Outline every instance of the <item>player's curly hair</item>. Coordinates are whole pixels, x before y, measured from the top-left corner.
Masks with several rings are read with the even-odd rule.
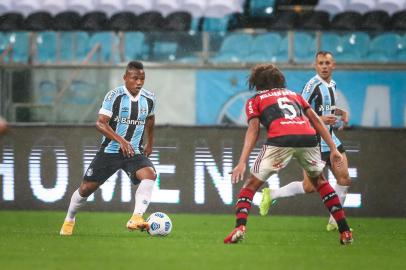
[[[254,88],[258,91],[271,89],[278,88],[286,88],[286,83],[285,78],[283,74],[275,65],[271,64],[259,64],[252,68],[250,76],[248,80],[249,87],[252,91]]]

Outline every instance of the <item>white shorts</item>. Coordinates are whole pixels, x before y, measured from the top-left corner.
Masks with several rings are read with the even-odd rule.
[[[262,149],[256,158],[254,163],[251,168],[251,173],[257,178],[262,181],[266,181],[272,174],[277,173],[281,169],[287,166],[293,156],[296,158],[301,166],[307,173],[311,177],[317,177],[323,170],[325,166],[325,162],[321,160],[321,156],[319,147],[279,147],[267,145],[263,145]]]

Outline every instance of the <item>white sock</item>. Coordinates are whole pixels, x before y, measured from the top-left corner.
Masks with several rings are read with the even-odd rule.
[[[65,219],[67,221],[74,221],[78,210],[80,208],[86,203],[88,197],[83,197],[79,194],[79,190],[76,190],[73,194],[71,198],[70,204],[68,210],[67,215]]]
[[[137,189],[135,195],[135,206],[133,214],[136,215],[140,215],[144,214],[149,205],[151,199],[153,187],[154,187],[155,181],[153,180],[147,179],[143,179],[145,180],[142,180]]]
[[[305,192],[303,188],[303,184],[302,181],[294,181],[280,188],[275,190],[271,190],[271,195],[272,199],[276,199],[286,197],[294,196],[298,194],[304,194]]]
[[[349,186],[344,186],[337,184],[334,187],[334,189],[337,195],[342,206],[343,207],[344,207],[344,203],[346,198],[346,196],[348,192]],[[329,223],[333,223],[331,224],[337,223],[331,214],[330,217]]]

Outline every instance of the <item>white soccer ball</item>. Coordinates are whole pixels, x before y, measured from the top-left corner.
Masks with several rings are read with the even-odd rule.
[[[157,212],[153,213],[148,217],[146,221],[148,222],[150,228],[147,232],[152,236],[165,236],[169,234],[171,232],[172,228],[172,223],[169,217],[164,213],[160,212]]]

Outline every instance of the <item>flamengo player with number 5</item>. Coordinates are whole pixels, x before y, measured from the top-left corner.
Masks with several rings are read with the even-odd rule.
[[[239,193],[236,205],[236,225],[234,230],[224,239],[224,243],[236,243],[244,238],[247,220],[252,201],[255,193],[270,176],[286,166],[294,156],[308,176],[311,182],[320,195],[323,202],[338,224],[341,244],[348,244],[353,241],[351,232],[346,220],[343,208],[334,190],[326,180],[322,172],[325,165],[321,158],[316,131],[324,140],[330,148],[330,162],[336,166],[342,166],[343,159],[324,124],[307,102],[300,95],[285,88],[285,78],[281,71],[275,66],[271,64],[262,64],[254,67],[251,72],[249,79],[249,89],[256,89],[257,93],[247,101],[246,108],[248,127],[245,137],[243,149],[238,163],[232,172],[232,182],[236,183],[242,180],[250,154],[258,138],[261,124],[267,129],[267,141],[258,155],[242,188]]]

